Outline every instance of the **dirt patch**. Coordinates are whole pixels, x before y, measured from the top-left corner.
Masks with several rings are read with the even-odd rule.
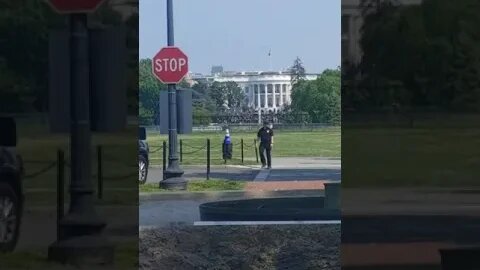
[[[167,228],[144,230],[140,231],[140,269],[167,269],[188,270],[192,269],[225,270],[250,269],[254,270],[275,269],[285,269],[292,270],[299,269],[331,270],[340,269],[339,247],[341,238],[340,225],[289,225],[267,226],[232,226],[198,227],[183,225],[177,225]]]

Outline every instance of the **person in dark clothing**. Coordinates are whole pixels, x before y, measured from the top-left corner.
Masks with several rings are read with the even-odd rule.
[[[262,168],[265,168],[268,164],[268,169],[271,169],[271,152],[273,145],[273,136],[274,138],[273,126],[268,122],[264,122],[264,126],[259,130],[257,136],[260,143],[259,148],[260,155],[262,166]]]

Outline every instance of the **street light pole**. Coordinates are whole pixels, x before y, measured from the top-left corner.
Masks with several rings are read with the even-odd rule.
[[[165,172],[165,180],[160,181],[160,188],[177,189],[186,189],[186,181],[183,177],[184,172],[180,167],[178,153],[177,118],[176,86],[176,84],[168,84],[168,103],[169,117],[168,124],[169,130],[168,134],[169,140],[169,159],[168,166]],[[167,0],[167,46],[174,46],[174,37],[173,14],[173,5],[172,0]]]
[[[96,214],[93,202],[94,191],[91,180],[91,138],[89,104],[89,45],[87,23],[87,15],[83,13],[76,13],[70,15],[70,98],[70,116],[71,126],[70,131],[71,135],[70,142],[71,162],[70,203],[69,212],[60,222],[60,239],[49,247],[49,259],[66,263],[80,264],[97,263],[101,264],[113,262],[113,248],[101,234],[107,224]]]

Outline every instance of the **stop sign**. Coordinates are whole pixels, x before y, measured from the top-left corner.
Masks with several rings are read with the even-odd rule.
[[[61,13],[84,13],[91,12],[97,9],[105,0],[46,0],[52,7],[56,12]]]
[[[152,71],[155,77],[165,84],[174,84],[180,82],[188,72],[188,58],[179,48],[175,47],[164,47],[153,57],[152,64]]]

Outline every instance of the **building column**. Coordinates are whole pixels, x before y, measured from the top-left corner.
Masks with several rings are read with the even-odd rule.
[[[280,106],[283,107],[284,107],[284,101],[283,96],[284,92],[282,91],[284,91],[284,87],[285,85],[285,89],[286,91],[286,86],[285,84],[281,84],[280,87]]]
[[[255,84],[257,92],[257,107],[259,111],[261,108],[261,101],[260,90],[260,86],[257,84]]]
[[[265,94],[264,103],[264,108],[267,109],[268,107],[268,84],[264,84],[264,96]]]
[[[288,84],[287,83],[286,90],[286,102],[289,106],[291,103],[291,86]]]
[[[281,88],[279,84],[274,84],[273,87],[273,106],[276,110],[277,108],[277,92],[276,94],[277,85],[279,87],[279,91],[281,91],[280,87]]]

